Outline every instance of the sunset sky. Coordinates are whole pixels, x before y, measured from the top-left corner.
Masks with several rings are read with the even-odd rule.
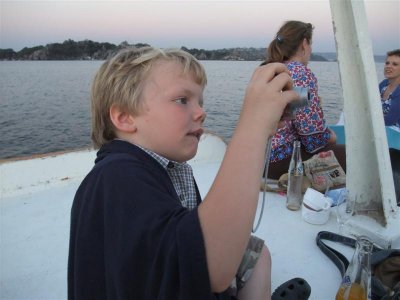
[[[335,46],[329,0],[257,1],[125,1],[33,1],[0,1],[0,48],[11,48],[18,51],[25,47],[30,47],[52,43],[60,43],[68,39],[78,41],[87,39],[99,42],[108,42],[116,44],[126,41],[131,44],[142,42],[158,47],[181,47],[211,49],[239,47],[266,47],[284,21],[294,19],[312,23],[315,27],[313,41],[313,52],[335,52]],[[389,50],[400,48],[400,0],[366,0],[365,4],[374,54],[383,55]]]

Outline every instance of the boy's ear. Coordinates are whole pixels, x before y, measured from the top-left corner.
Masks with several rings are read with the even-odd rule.
[[[128,132],[132,133],[136,131],[136,127],[135,120],[133,116],[127,112],[119,110],[121,109],[115,105],[112,105],[110,109],[110,118],[112,122],[116,129],[122,132]]]

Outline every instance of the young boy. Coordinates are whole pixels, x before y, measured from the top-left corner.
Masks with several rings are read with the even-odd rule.
[[[103,64],[95,77],[92,88],[92,139],[98,151],[94,167],[81,184],[76,194],[71,213],[71,227],[68,272],[68,299],[192,299],[229,299],[233,296],[243,299],[270,299],[270,255],[262,240],[250,236],[257,205],[267,138],[273,135],[286,104],[299,96],[291,90],[291,78],[282,64],[272,64],[257,68],[247,89],[242,112],[236,129],[213,185],[202,203],[189,165],[185,162],[195,156],[206,114],[203,109],[203,90],[207,82],[204,68],[189,54],[180,50],[163,50],[148,47],[124,50]]]

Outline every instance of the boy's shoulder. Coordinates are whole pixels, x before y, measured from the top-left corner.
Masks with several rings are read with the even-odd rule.
[[[125,163],[137,165],[139,167],[153,167],[158,170],[162,169],[155,160],[144,151],[137,146],[128,142],[119,140],[115,140],[103,146],[97,153],[97,155],[94,168],[101,168],[116,164],[125,164]],[[129,168],[123,166],[122,170],[129,169]]]
[[[87,176],[84,181],[103,181],[107,184],[121,180],[125,181],[129,178],[130,182],[146,180],[146,182],[150,178],[156,178],[159,180],[168,176],[165,170],[157,161],[140,148],[134,145],[124,141],[115,140],[105,145],[98,151],[94,166]]]
[[[124,194],[129,195],[136,191],[145,189],[147,186],[146,192],[151,192],[157,190],[165,192],[169,194],[173,194],[174,188],[166,170],[153,158],[140,148],[127,142],[121,141],[112,141],[101,148],[98,152],[94,167],[86,176],[81,183],[77,191],[78,197],[90,197],[96,195],[103,199],[105,194],[122,195]]]
[[[79,215],[85,206],[90,207],[96,207],[101,210],[106,207],[113,211],[119,210],[121,212],[132,205],[136,205],[144,210],[151,209],[154,204],[165,203],[164,207],[176,206],[180,201],[166,170],[153,158],[137,146],[124,142],[119,142],[113,145],[106,145],[99,150],[95,165],[82,181],[75,194],[73,208],[74,215]]]

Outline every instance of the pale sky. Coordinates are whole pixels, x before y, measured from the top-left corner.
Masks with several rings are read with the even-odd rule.
[[[113,0],[103,1],[34,1],[8,1],[0,0],[0,48],[11,48],[18,51],[25,47],[30,47],[52,43],[61,43],[68,39],[78,41],[87,39],[99,42],[109,42],[117,45],[126,40],[129,44],[146,43],[156,47],[179,47],[213,49],[240,47],[266,47],[284,21],[289,20],[299,20],[312,23],[315,27],[313,38],[313,52],[335,52],[335,46],[329,0],[311,0],[215,1],[151,1],[117,1]],[[400,48],[400,0],[366,0],[365,5],[368,21],[370,37],[373,45],[374,54],[385,55],[388,50]]]

